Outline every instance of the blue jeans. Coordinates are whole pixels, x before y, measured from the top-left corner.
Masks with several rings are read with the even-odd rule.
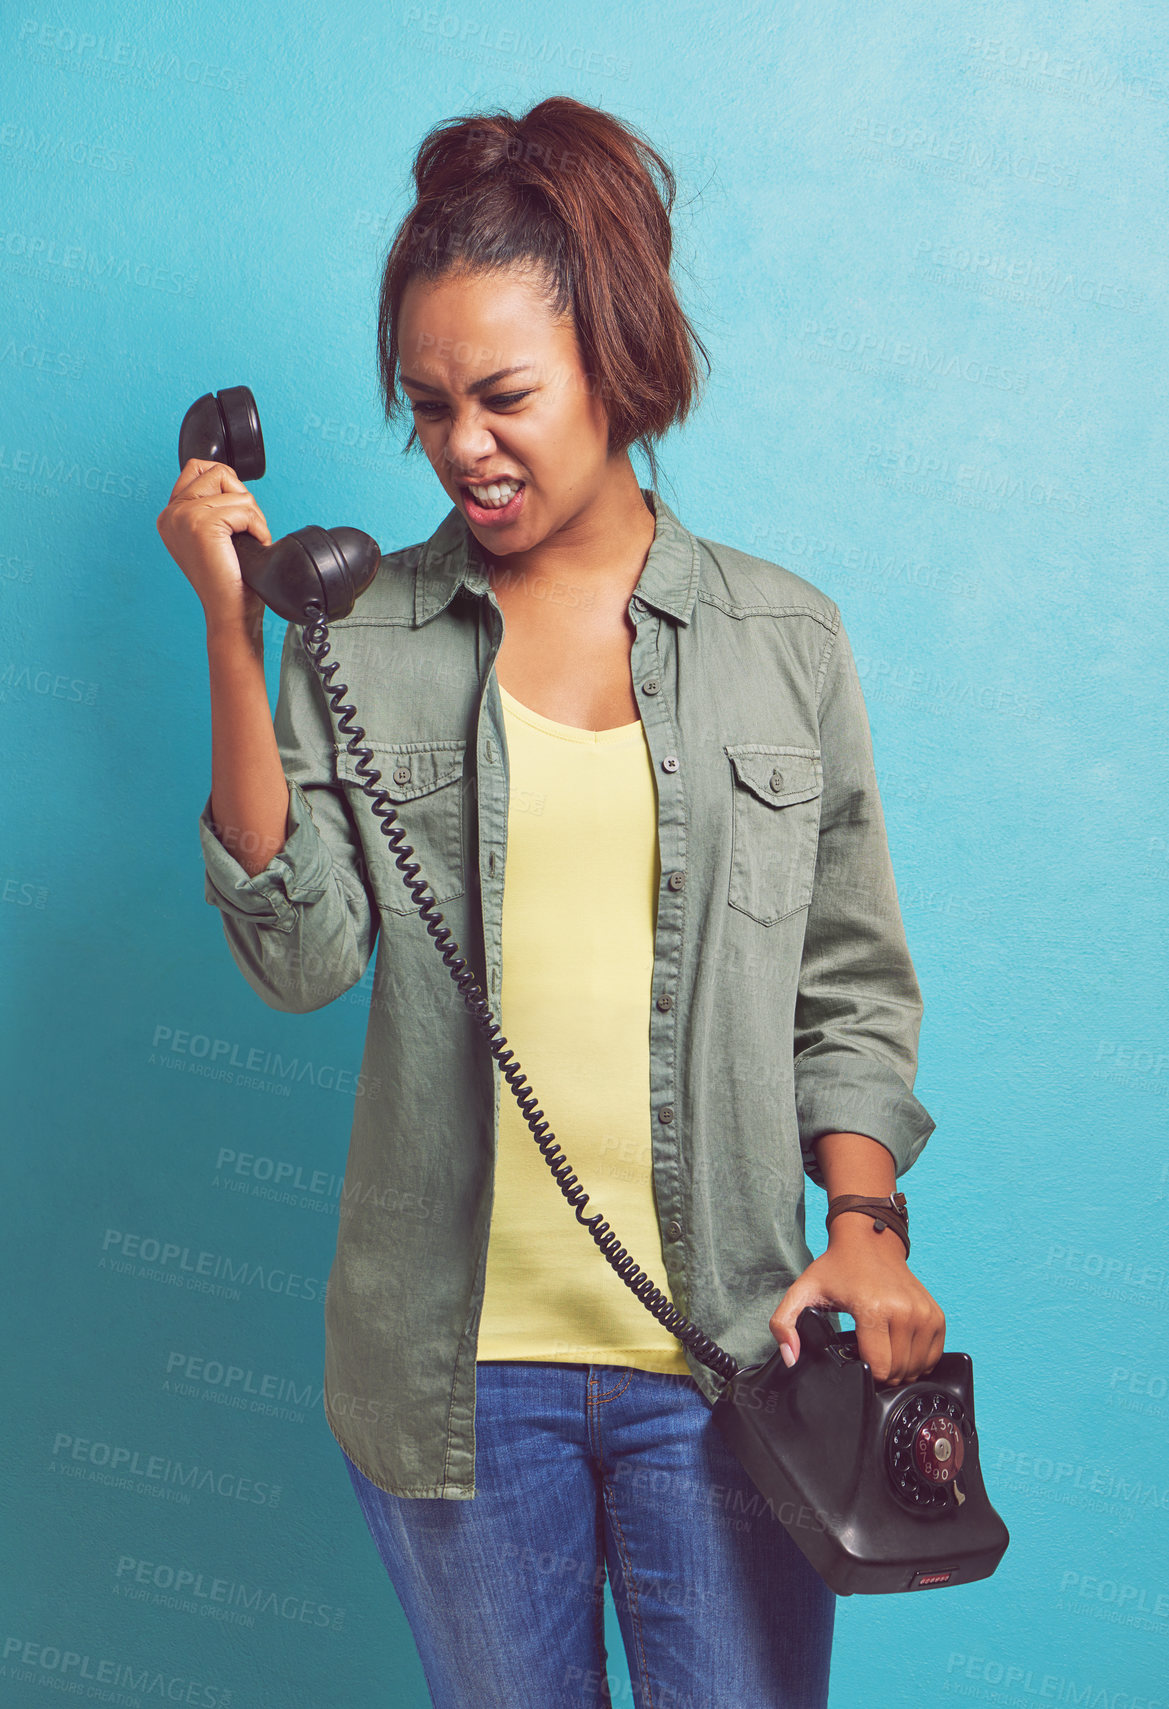
[[[479,1362],[476,1401],[476,1494],[473,1499],[401,1498],[382,1491],[345,1458],[363,1514],[413,1633],[435,1709],[598,1709],[613,1702],[606,1677],[603,1592],[607,1567],[626,1652],[635,1709],[825,1709],[836,1598],[770,1510],[713,1423],[710,1405],[689,1374],[657,1373],[629,1367],[529,1361]]]

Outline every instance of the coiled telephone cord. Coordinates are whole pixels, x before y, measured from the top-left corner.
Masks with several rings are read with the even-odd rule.
[[[582,1213],[589,1200],[560,1149],[520,1065],[510,1049],[473,973],[462,958],[409,845],[386,790],[377,788],[382,774],[372,764],[373,750],[362,745],[366,731],[354,722],[357,707],[344,701],[349,685],[334,681],[339,661],[324,663],[330,652],[327,624],[319,601],[311,600],[305,607],[304,643],[335,715],[337,730],[348,737],[347,750],[356,759],[355,769],[414,903],[470,1013],[483,1032],[558,1187],[613,1269],[652,1315],[704,1365],[728,1381],[741,1370],[737,1361],[682,1314],[632,1259],[600,1212],[586,1218]]]

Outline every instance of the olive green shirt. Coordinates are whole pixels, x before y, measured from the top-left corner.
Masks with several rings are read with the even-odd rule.
[[[770,562],[690,534],[656,492],[643,488],[656,533],[627,612],[633,626],[631,677],[655,773],[661,874],[649,1010],[650,1074],[645,1115],[661,1249],[632,1255],[682,1312],[744,1365],[774,1353],[769,1317],[813,1255],[805,1240],[804,1174],[823,1187],[812,1143],[830,1131],[862,1132],[887,1147],[900,1175],[918,1156],[935,1125],[913,1093],[922,1003],[900,917],[859,680],[837,605],[806,580]],[[290,795],[285,846],[252,878],[217,837],[208,800],[199,819],[208,901],[218,907],[232,956],[255,991],[274,1009],[301,1014],[332,1002],[360,981],[377,944],[372,997],[325,1313],[324,1413],[335,1436],[366,1477],[396,1496],[470,1498],[475,1494],[476,1347],[491,1213],[499,1096],[514,1096],[414,906],[334,722],[297,624],[287,626],[274,725]],[[332,651],[391,801],[454,939],[493,1007],[498,1003],[510,772],[495,660],[505,628],[481,548],[455,508],[426,542],[387,554],[351,615],[330,625]],[[711,1403],[722,1381],[686,1352],[691,1373]],[[564,1238],[592,1241],[564,1202]],[[598,1193],[584,1214],[606,1210]]]

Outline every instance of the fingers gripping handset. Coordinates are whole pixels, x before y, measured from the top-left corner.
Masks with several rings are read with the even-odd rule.
[[[176,538],[198,538],[203,549],[190,555],[202,568],[207,593],[214,598],[231,579],[225,576],[225,534],[234,550],[241,579],[270,609],[290,621],[307,622],[310,601],[317,601],[326,620],[347,616],[374,577],[382,553],[371,536],[353,528],[306,527],[273,542],[265,520],[243,483],[263,477],[267,463],[256,403],[250,389],[240,385],[200,397],[185,414],[179,436],[179,459],[183,473],[171,499],[189,499],[191,511],[170,524]],[[207,608],[203,587],[179,557],[181,563]]]

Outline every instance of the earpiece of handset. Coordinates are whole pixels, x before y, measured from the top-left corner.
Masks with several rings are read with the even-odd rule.
[[[355,528],[341,527],[329,531],[310,525],[265,546],[247,531],[232,534],[243,578],[274,612],[292,622],[308,622],[307,602],[319,601],[326,621],[346,616],[374,578],[382,554],[376,540]],[[225,463],[245,482],[262,478],[267,466],[257,407],[250,389],[242,385],[201,396],[185,413],[179,436],[180,468],[191,458]]]

